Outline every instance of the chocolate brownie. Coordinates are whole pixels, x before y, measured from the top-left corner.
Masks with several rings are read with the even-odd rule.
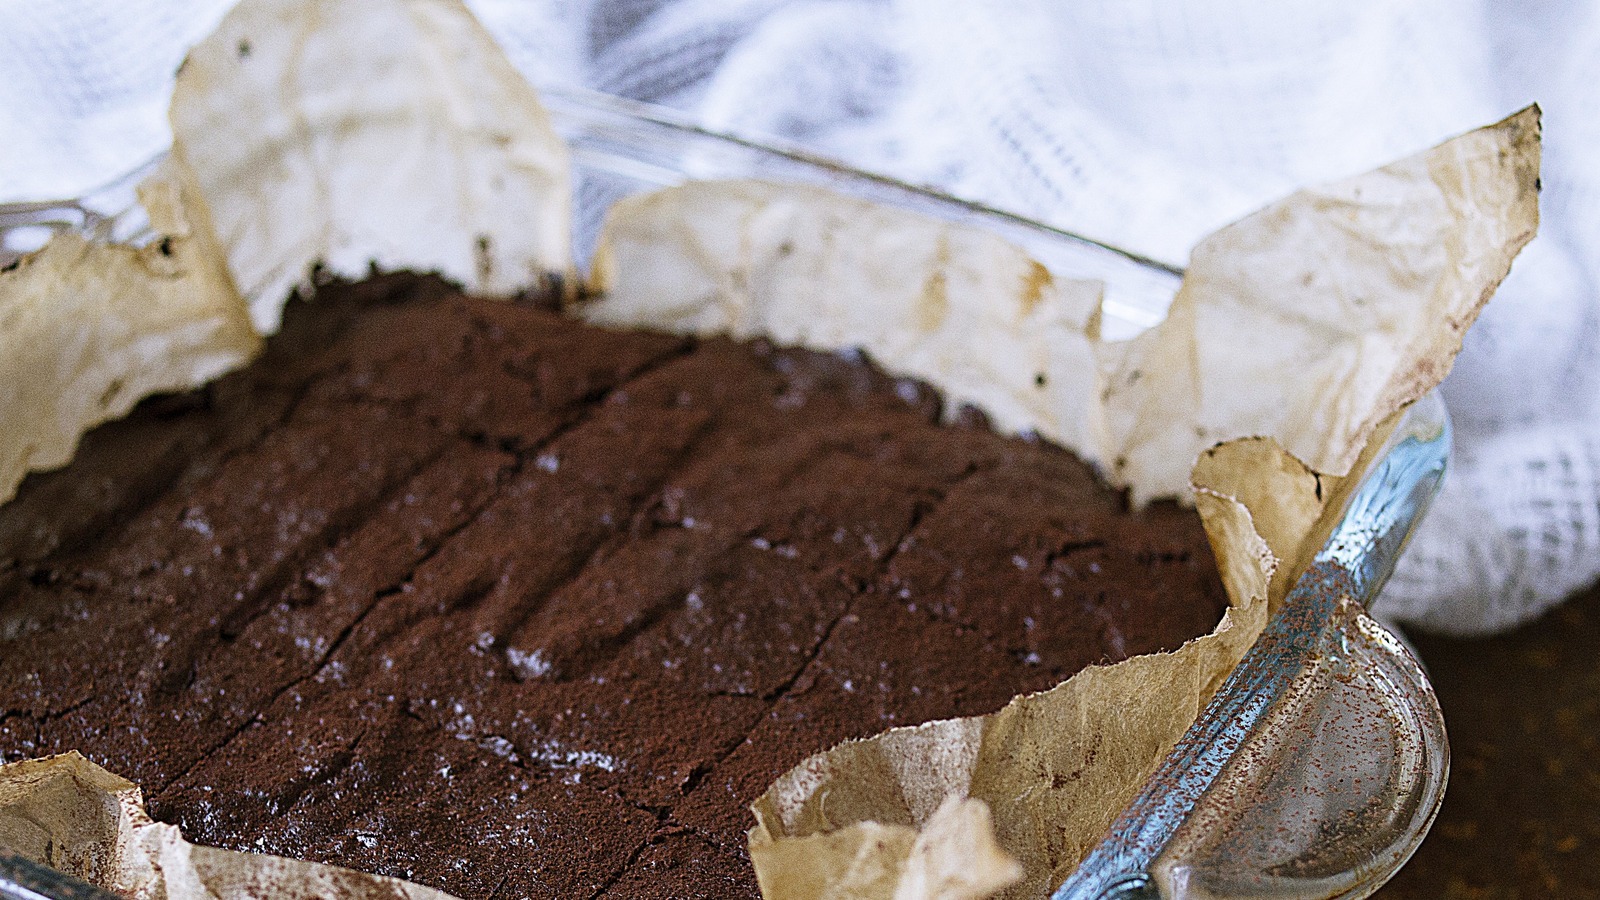
[[[894,726],[995,711],[1016,694],[1048,688],[1088,665],[1173,647],[1214,627],[1226,602],[1198,517],[1170,503],[1134,512],[1081,461],[1044,441],[996,436],[974,415],[943,426],[940,396],[921,382],[890,377],[857,356],[586,326],[529,303],[468,299],[434,278],[394,275],[320,287],[313,302],[291,301],[284,328],[254,364],[193,393],[155,398],[88,435],[69,468],[30,477],[0,515],[0,757],[9,760],[75,749],[143,785],[152,813],[201,843],[319,860],[419,881],[464,897],[755,897],[745,846],[749,801],[808,754]]]

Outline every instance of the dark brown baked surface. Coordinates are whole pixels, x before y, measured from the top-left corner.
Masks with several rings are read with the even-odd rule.
[[[1226,602],[1197,517],[1169,504],[1134,513],[1070,454],[1043,442],[999,437],[975,422],[942,427],[935,393],[846,356],[585,326],[528,305],[465,299],[434,279],[401,275],[323,287],[315,303],[291,302],[284,329],[255,364],[192,394],[154,399],[89,435],[70,468],[30,478],[0,514],[0,759],[76,750],[143,785],[152,812],[200,843],[307,858],[408,878],[466,897],[742,897],[756,894],[745,848],[749,801],[807,754],[893,726],[994,711],[1018,693],[1046,689],[1090,664],[1173,647],[1214,627]]]

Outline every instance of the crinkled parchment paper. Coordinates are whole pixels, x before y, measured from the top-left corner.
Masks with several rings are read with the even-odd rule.
[[[373,1],[250,0],[231,11],[214,34],[192,50],[177,77],[171,109],[175,157],[194,172],[239,288],[261,333],[276,332],[284,299],[318,261],[337,274],[360,278],[371,266],[439,272],[479,294],[513,294],[552,274],[571,275],[569,162],[565,145],[555,134],[537,96],[474,17],[456,0]]]
[[[1001,430],[1034,430],[1088,458],[1141,499],[1188,494],[1190,468],[1200,450],[1238,436],[1269,436],[1321,473],[1345,475],[1379,422],[1443,378],[1468,326],[1537,226],[1538,112],[1533,108],[1371,173],[1295,194],[1209,236],[1195,248],[1167,320],[1126,344],[1099,341],[1097,294],[1082,282],[1058,282],[1020,250],[993,236],[823,191],[751,181],[698,183],[622,201],[611,211],[596,258],[595,282],[609,295],[583,312],[592,321],[620,325],[648,324],[697,333],[767,334],[778,340],[822,347],[860,346],[886,366],[944,386],[952,400],[982,406]]]
[[[158,238],[141,248],[93,242],[72,234],[62,235],[0,275],[0,492],[0,502],[9,500],[27,472],[67,464],[81,435],[94,425],[126,414],[139,399],[152,393],[201,384],[249,360],[259,344],[193,202],[169,166],[149,177],[138,193]]]
[[[162,240],[140,249],[60,236],[0,279],[0,501],[8,500],[25,473],[66,464],[85,429],[124,414],[144,395],[200,385],[250,358],[261,335],[276,332],[286,296],[309,280],[317,263],[338,274],[360,278],[372,265],[439,272],[478,293],[509,295],[554,276],[571,283],[569,156],[532,89],[459,0],[385,0],[381,3],[251,0],[236,7],[207,40],[194,48],[177,77],[171,112],[176,139],[169,162],[140,190],[140,200]]]
[[[159,900],[275,897],[284,900],[340,897],[355,900],[446,900],[448,894],[404,881],[290,859],[216,849],[186,843],[175,826],[153,822],[143,810],[140,788],[73,753],[0,766],[0,844],[66,873],[132,898]]]
[[[995,715],[899,729],[814,756],[783,777],[756,803],[750,848],[767,898],[958,898],[1042,896],[1071,872],[1194,718],[1264,625],[1266,612],[1313,553],[1323,509],[1381,424],[1444,378],[1469,326],[1537,225],[1538,111],[1533,108],[1372,173],[1294,195],[1212,235],[1198,245],[1167,320],[1127,343],[1100,342],[1097,311],[1079,284],[1058,284],[1014,247],[970,231],[821,191],[750,182],[694,184],[618,203],[603,234],[595,278],[608,295],[583,313],[606,324],[664,326],[699,333],[768,334],[785,343],[863,347],[886,368],[927,378],[957,401],[983,406],[1001,429],[1033,429],[1088,458],[1141,499],[1192,494],[1212,542],[1233,606],[1214,633],[1171,652],[1086,671],[1050,691],[1018,699]]]
[[[1092,669],[990,716],[899,729],[815,756],[778,780],[758,803],[750,848],[768,898],[949,898],[1040,895],[1073,866],[1190,722],[1255,636],[1311,545],[1325,507],[1378,423],[1443,377],[1464,330],[1536,226],[1537,114],[1533,109],[1378,172],[1292,197],[1203,241],[1167,322],[1130,343],[1100,341],[1097,286],[1056,280],[1019,250],[992,236],[811,189],[743,182],[691,185],[623,202],[611,218],[594,279],[609,295],[580,309],[591,320],[689,331],[763,335],[818,347],[863,347],[884,367],[937,383],[953,402],[980,405],[1004,431],[1035,430],[1092,460],[1139,497],[1191,496],[1209,532],[1233,606],[1215,632],[1176,651]],[[217,311],[183,317],[184,329],[238,334],[237,348],[160,380],[127,381],[130,364],[95,382],[64,377],[30,386],[27,403],[81,408],[121,377],[118,404],[68,420],[53,456],[22,456],[16,471],[64,462],[79,432],[155,389],[193,384],[247,358],[258,330],[275,329],[283,299],[320,262],[354,276],[368,267],[437,269],[477,290],[501,294],[568,266],[567,160],[533,97],[456,0],[317,1],[246,0],[184,66],[174,103],[175,170],[197,193],[185,223],[210,223],[218,241],[208,258],[201,226],[194,273],[232,270],[219,278]],[[127,783],[71,757],[0,767],[0,842],[51,858],[107,885],[171,897],[240,897],[271,893],[432,894],[385,879],[268,857],[189,847],[169,828],[144,822]],[[101,316],[141,281],[124,265],[81,289],[35,288],[35,334],[79,334],[76,317]],[[63,337],[30,367],[98,355]],[[64,237],[22,265],[23,273],[76,246]],[[54,796],[68,809],[45,825],[37,810]],[[60,284],[90,276],[58,263]],[[77,243],[78,253],[133,253]],[[62,835],[41,845],[35,825]],[[22,407],[0,407],[8,424]]]

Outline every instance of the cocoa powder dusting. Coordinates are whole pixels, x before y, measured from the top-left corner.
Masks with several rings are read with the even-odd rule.
[[[583,326],[532,304],[467,299],[434,278],[397,275],[322,286],[313,302],[291,302],[283,329],[255,364],[188,395],[147,400],[127,419],[92,431],[69,468],[31,477],[0,515],[0,760],[76,750],[143,785],[152,812],[199,843],[299,857],[412,879],[463,897],[756,897],[744,842],[750,800],[808,754],[897,725],[992,712],[1018,693],[1046,689],[1088,665],[1174,647],[1213,628],[1227,603],[1197,516],[1167,503],[1134,513],[1073,456],[1049,444],[994,435],[976,422],[943,427],[938,394],[850,356]]]

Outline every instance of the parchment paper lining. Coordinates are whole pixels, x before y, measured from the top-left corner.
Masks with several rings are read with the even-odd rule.
[[[594,277],[607,294],[582,314],[597,322],[752,335],[819,347],[861,346],[886,368],[926,378],[956,401],[983,407],[1002,430],[1035,430],[1089,460],[1138,499],[1192,496],[1213,545],[1233,606],[1215,632],[1180,649],[1082,673],[1052,691],[1020,699],[991,716],[896,730],[813,757],[782,778],[756,803],[750,850],[766,897],[1037,897],[1058,884],[1100,836],[1239,660],[1320,542],[1323,511],[1381,425],[1444,378],[1467,328],[1537,227],[1538,112],[1532,109],[1366,175],[1297,193],[1201,241],[1166,321],[1124,344],[1100,341],[1095,295],[1081,283],[1058,283],[1019,250],[987,235],[817,190],[748,182],[693,184],[617,203],[604,229]],[[973,799],[987,804],[1000,848],[1022,863],[1020,871],[992,851],[988,820],[971,812]]]
[[[354,900],[445,900],[450,896],[426,887],[391,878],[285,858],[229,851],[189,844],[174,826],[152,821],[144,811],[140,788],[73,753],[0,766],[0,844],[66,873],[129,897],[207,900],[272,897],[284,900],[342,897]]]
[[[1004,430],[1035,430],[1089,458],[1138,497],[1191,496],[1211,538],[1233,606],[1215,632],[1176,651],[1094,669],[989,716],[900,729],[815,756],[778,780],[758,802],[750,845],[764,893],[776,897],[942,898],[1039,895],[1076,863],[1242,655],[1314,543],[1333,477],[1347,472],[1380,422],[1443,378],[1465,330],[1536,226],[1538,112],[1532,109],[1374,173],[1293,196],[1201,242],[1167,322],[1128,344],[1100,342],[1095,287],[1056,281],[1018,250],[991,236],[820,191],[744,182],[692,185],[623,202],[610,219],[593,280],[609,294],[581,314],[606,323],[752,334],[819,347],[864,347],[886,368],[930,379],[956,401],[983,406]],[[459,3],[443,0],[332,4],[247,0],[192,57],[174,102],[175,168],[144,199],[174,253],[159,260],[65,236],[0,279],[0,338],[62,365],[17,367],[0,407],[8,426],[35,403],[64,408],[45,452],[0,446],[0,486],[28,469],[65,462],[79,433],[152,391],[198,384],[247,359],[257,342],[245,318],[270,331],[283,296],[319,259],[350,267],[439,268],[484,291],[503,292],[539,272],[566,272],[566,152],[545,139],[543,114]],[[171,828],[143,821],[132,786],[72,756],[0,767],[0,841],[28,850],[48,831],[58,863],[137,896],[244,896],[264,893],[434,896],[437,892],[324,866],[187,846]],[[375,115],[363,90],[296,92],[296,78],[330,40],[345,53],[352,77],[369,78],[377,63],[425,57],[439,80],[418,79],[407,106]],[[521,180],[504,194],[394,163],[378,134],[445,134],[449,151]],[[162,323],[112,326],[127,297],[191,303]],[[119,357],[75,344],[76,322],[103,323],[132,351]],[[377,189],[442,203],[383,219],[362,200]],[[483,111],[508,103],[516,125],[486,132]],[[290,27],[295,41],[257,43],[255,28]],[[261,116],[239,116],[223,145],[217,116],[245,107]],[[115,362],[94,378],[72,374],[99,358]],[[250,43],[248,78],[235,71],[241,41]],[[465,277],[459,247],[480,248]],[[240,178],[264,158],[271,177]],[[370,27],[387,40],[343,40]]]
[[[317,262],[341,275],[359,279],[371,267],[440,272],[477,294],[510,295],[554,274],[572,283],[569,155],[537,97],[476,19],[456,0],[315,3],[308,0],[252,0],[231,10],[211,36],[191,51],[177,77],[171,109],[175,155],[195,177],[257,330],[276,332],[284,300]]]
[[[169,168],[157,172],[139,189],[140,198],[160,238],[141,248],[92,242],[74,234],[61,234],[36,253],[21,259],[16,268],[0,275],[0,500],[9,500],[27,472],[59,467],[70,460],[81,435],[99,423],[125,415],[144,395],[201,384],[251,359],[260,341],[243,312],[208,230],[199,222],[192,194],[180,187],[177,173]]]

